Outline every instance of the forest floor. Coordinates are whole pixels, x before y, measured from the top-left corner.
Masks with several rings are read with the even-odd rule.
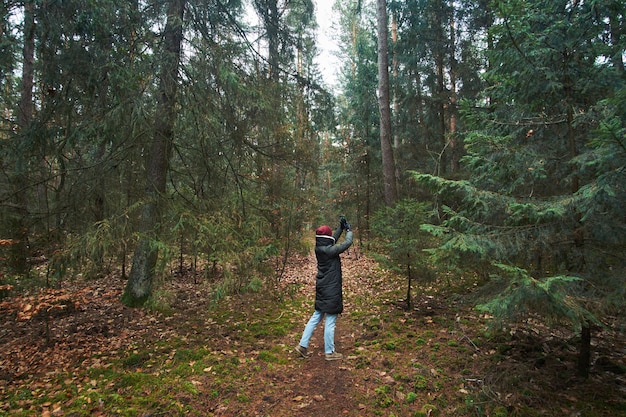
[[[151,308],[129,309],[119,302],[124,282],[114,275],[95,281],[65,282],[61,289],[5,298],[0,306],[0,416],[268,416],[281,417],[388,416],[626,416],[625,332],[607,328],[594,332],[594,366],[588,379],[576,377],[576,335],[543,327],[534,320],[502,332],[487,329],[489,320],[440,283],[415,285],[412,309],[407,310],[402,298],[407,282],[383,269],[370,259],[353,250],[343,256],[345,312],[337,319],[336,349],[345,355],[343,361],[325,362],[323,348],[323,324],[316,330],[310,348],[313,357],[304,360],[292,352],[313,309],[315,265],[314,256],[293,256],[275,286],[215,300],[214,284],[185,273],[161,284]]]

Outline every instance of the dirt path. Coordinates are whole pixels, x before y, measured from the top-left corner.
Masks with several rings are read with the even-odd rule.
[[[374,330],[366,325],[365,321],[382,322],[379,318],[382,313],[380,303],[386,276],[372,260],[362,255],[355,249],[342,256],[345,312],[338,318],[335,337],[337,351],[344,354],[344,360],[329,362],[324,359],[323,322],[318,326],[311,340],[309,350],[312,354],[310,359],[302,359],[288,351],[288,365],[283,368],[284,377],[273,392],[278,393],[272,399],[272,405],[266,409],[256,410],[254,415],[288,416],[307,417],[334,416],[359,416],[372,415],[371,404],[374,399],[376,388],[394,383],[393,379],[385,369],[393,367],[391,363],[365,345],[379,334],[373,325]],[[297,294],[307,300],[294,318],[292,332],[280,342],[289,350],[296,346],[313,307],[316,266],[315,258],[313,254],[291,263],[285,273],[284,286],[301,285]],[[253,410],[240,411],[242,416]]]
[[[324,356],[323,323],[318,326],[310,342],[309,351],[312,357],[304,359],[293,353],[292,349],[296,346],[312,310],[315,291],[316,264],[314,255],[305,256],[292,261],[286,268],[281,284],[284,288],[291,287],[299,288],[295,297],[302,297],[306,300],[300,309],[280,313],[292,315],[292,326],[288,335],[274,342],[283,346],[286,363],[276,372],[270,372],[271,384],[265,386],[265,390],[253,383],[247,385],[247,394],[256,398],[251,407],[233,410],[229,406],[214,416],[259,415],[305,417],[338,416],[362,416],[366,406],[358,401],[363,397],[363,392],[358,392],[362,385],[354,371],[357,336],[361,331],[361,326],[352,319],[349,312],[357,292],[361,299],[370,299],[373,294],[369,291],[371,287],[365,285],[370,269],[376,267],[372,261],[353,251],[343,255],[345,313],[338,318],[335,339],[337,351],[344,353],[344,360],[327,362]]]

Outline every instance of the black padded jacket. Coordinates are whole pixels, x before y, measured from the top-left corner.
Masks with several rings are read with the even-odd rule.
[[[335,244],[343,232],[340,226],[335,232],[333,237],[321,235],[316,235],[316,241],[315,252],[318,266],[318,270],[316,278],[316,288],[315,309],[321,312],[331,314],[339,314],[343,312],[342,284],[342,275],[340,254],[345,251],[351,246],[353,239],[353,231],[347,231],[344,241],[341,243]]]

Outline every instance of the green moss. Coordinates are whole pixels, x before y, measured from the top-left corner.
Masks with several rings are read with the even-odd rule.
[[[267,351],[260,351],[259,354],[259,360],[269,363],[274,363],[278,362],[278,358],[273,354]]]
[[[174,355],[174,360],[181,362],[188,362],[197,361],[201,360],[206,357],[209,353],[206,349],[182,349],[176,351]]]
[[[410,393],[407,393],[405,400],[408,404],[410,404],[414,403],[417,399],[417,394],[413,392],[408,392]]]
[[[152,375],[140,372],[130,372],[122,375],[117,384],[120,387],[130,387],[135,388],[154,385],[158,384],[159,380]]]
[[[376,403],[379,407],[384,408],[388,408],[394,404],[393,399],[391,395],[391,389],[388,385],[384,385],[375,389],[376,397]]]
[[[198,388],[191,382],[187,381],[186,381],[182,384],[182,388],[184,391],[194,395],[197,395],[199,392]]]
[[[414,385],[415,389],[421,390],[425,390],[428,386],[428,382],[427,378],[422,375],[417,375],[415,378]]]
[[[364,356],[360,356],[356,359],[356,363],[355,368],[358,369],[362,369],[367,368],[371,366],[371,362],[370,359]]]
[[[496,406],[492,411],[490,415],[494,417],[507,417],[508,415],[507,409],[505,407],[501,406]]]
[[[394,341],[384,342],[383,347],[384,349],[392,351],[396,350],[397,346],[395,342]]]
[[[244,394],[238,394],[237,397],[237,401],[241,403],[248,403],[251,401],[248,395]]]
[[[426,416],[433,417],[437,417],[441,415],[439,409],[434,405],[430,404],[426,404],[422,407],[421,412]]]
[[[132,352],[129,356],[122,360],[122,364],[126,369],[142,367],[145,363],[149,361],[151,357],[148,352]]]
[[[143,307],[143,306],[149,298],[149,296],[148,295],[138,298],[134,297],[126,290],[125,290],[121,298],[121,302],[125,305],[129,307],[134,308]]]

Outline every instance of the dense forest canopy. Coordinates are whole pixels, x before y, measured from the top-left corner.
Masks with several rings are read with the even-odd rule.
[[[330,92],[317,65],[315,3],[311,0],[203,0],[65,1],[3,0],[0,47],[0,175],[0,234],[3,263],[1,283],[18,286],[55,285],[82,272],[87,278],[119,270],[128,283],[124,301],[137,306],[149,298],[156,278],[166,276],[175,268],[192,268],[209,276],[222,267],[218,295],[238,291],[278,277],[266,270],[266,259],[284,257],[303,248],[314,225],[332,222],[340,212],[350,218],[363,248],[378,247],[383,242],[431,276],[443,271],[475,276],[481,290],[480,308],[507,322],[535,314],[549,322],[568,322],[581,332],[581,373],[592,329],[624,309],[626,234],[626,90],[625,85],[626,5],[621,0],[465,0],[346,0],[334,4],[336,35],[342,62],[337,94]],[[386,70],[388,83],[378,83]]]

